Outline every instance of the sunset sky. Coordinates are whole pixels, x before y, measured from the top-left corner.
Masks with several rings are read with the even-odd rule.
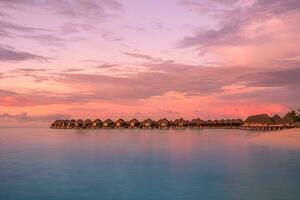
[[[156,120],[163,117],[174,119],[180,117],[188,119],[199,117],[203,119],[242,118],[254,113],[281,114],[300,107],[300,0],[54,0],[0,0],[0,126],[44,126],[54,119],[71,118],[111,118],[115,120],[121,117],[127,119],[135,117],[139,119],[150,117]]]

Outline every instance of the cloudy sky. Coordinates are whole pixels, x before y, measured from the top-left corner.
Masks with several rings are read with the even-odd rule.
[[[298,109],[300,105],[300,25],[300,0],[129,0],[0,0],[0,126],[37,126],[49,123],[49,120],[64,118],[130,118],[135,117],[139,119],[150,117],[157,119],[163,117],[173,119],[181,116],[188,119],[199,117],[204,119],[227,118],[243,118],[254,113],[283,114],[292,109]]]

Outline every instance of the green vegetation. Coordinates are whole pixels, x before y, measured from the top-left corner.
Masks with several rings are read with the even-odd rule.
[[[292,111],[286,114],[283,119],[287,122],[297,122],[295,121],[299,122],[298,121],[300,122],[300,115],[298,111],[297,113],[294,109],[294,111]]]
[[[296,121],[300,121],[300,114],[295,111],[292,111],[291,114],[292,118]]]

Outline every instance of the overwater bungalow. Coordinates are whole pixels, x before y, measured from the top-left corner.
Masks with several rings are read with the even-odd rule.
[[[206,122],[204,121],[206,120],[201,120],[201,127],[203,128],[204,127]]]
[[[92,126],[92,121],[90,119],[86,119],[83,123],[83,128],[88,129],[90,129]]]
[[[205,122],[204,120],[204,125],[205,127],[209,127],[210,125],[211,120],[206,120]]]
[[[128,122],[129,127],[128,125],[128,128],[135,129],[140,127],[140,122],[136,119],[135,118],[133,119]]]
[[[63,126],[63,120],[58,120],[57,123],[57,127],[55,128],[62,128]]]
[[[251,130],[269,130],[282,129],[282,127],[277,126],[275,122],[273,121],[271,117],[270,117],[266,114],[261,114],[257,115],[253,115],[248,117],[245,121],[242,127],[242,129]]]
[[[224,126],[224,121],[220,120],[217,120],[216,119],[217,123],[216,127],[226,127],[226,125]]]
[[[119,119],[115,122],[115,128],[122,129],[129,127],[128,126],[126,122],[126,121],[121,118]]]
[[[226,119],[225,121],[226,123],[227,128],[228,127],[232,125],[232,120],[230,119]]]
[[[66,129],[67,128],[68,129],[72,129],[73,125],[72,127],[72,122],[74,121],[70,120],[67,120],[66,124],[67,123]],[[74,124],[75,126],[75,122],[77,121],[73,120],[75,121]]]
[[[149,119],[144,119],[146,120],[142,121],[141,125],[142,123],[142,128],[145,129],[151,129],[155,128],[155,126],[156,122],[150,118],[147,118]]]
[[[275,114],[274,116],[273,114],[272,120],[276,123],[280,124],[284,124],[284,122],[282,118],[277,114]]]
[[[168,119],[164,118],[163,118],[159,120],[158,119],[157,126],[159,129],[166,129],[170,128],[170,123]]]
[[[225,119],[221,119],[220,121],[219,119],[219,123],[221,127],[225,127],[226,125],[226,120]]]
[[[62,120],[56,120],[53,124],[54,128],[60,128],[60,121]]]
[[[61,128],[65,128],[64,129],[68,128],[69,122],[71,121],[67,120],[62,120]]]
[[[235,127],[239,127],[243,125],[243,120],[239,119],[232,119],[231,122],[231,126]]]
[[[65,124],[65,120],[59,120],[59,128],[64,128]]]
[[[78,119],[76,122],[75,127],[78,129],[82,129],[83,127],[84,121],[82,119]]]
[[[58,128],[58,120],[55,120],[50,126],[50,128]]]
[[[213,128],[214,127],[218,127],[219,125],[219,120],[213,120],[212,123]]]
[[[63,128],[63,125],[64,121],[62,120],[58,120],[57,123],[57,128]]]
[[[285,126],[285,123],[283,119],[277,114],[275,114],[272,118],[272,119],[275,123],[276,126],[283,127]]]
[[[180,128],[178,129],[186,128],[188,124],[187,121],[182,118],[178,119],[177,118],[174,122],[174,126],[176,126],[173,128]]]
[[[192,119],[190,122],[190,127],[193,128],[201,128],[203,126],[204,122],[204,121],[199,118],[195,118],[197,119]]]
[[[95,119],[92,123],[92,127],[95,129],[97,129],[102,128],[103,124],[103,122],[99,119]]]
[[[69,122],[68,128],[72,129],[75,128],[76,124],[76,120],[75,119],[71,119]]]
[[[106,119],[103,123],[103,128],[108,129],[114,128],[114,122],[110,119]]]
[[[202,126],[206,127],[223,128],[235,128],[241,126],[243,123],[244,122],[240,119],[222,119],[220,120],[212,120],[202,121]]]
[[[244,122],[242,119],[238,119],[240,127],[241,126],[242,126]]]

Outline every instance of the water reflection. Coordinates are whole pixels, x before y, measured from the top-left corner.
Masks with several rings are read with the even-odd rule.
[[[258,132],[246,132],[238,130],[165,131],[118,131],[110,130],[88,131],[41,129],[1,129],[0,134],[0,199],[162,199],[288,199],[299,199],[300,165],[300,146],[299,133],[297,129],[266,133]]]

